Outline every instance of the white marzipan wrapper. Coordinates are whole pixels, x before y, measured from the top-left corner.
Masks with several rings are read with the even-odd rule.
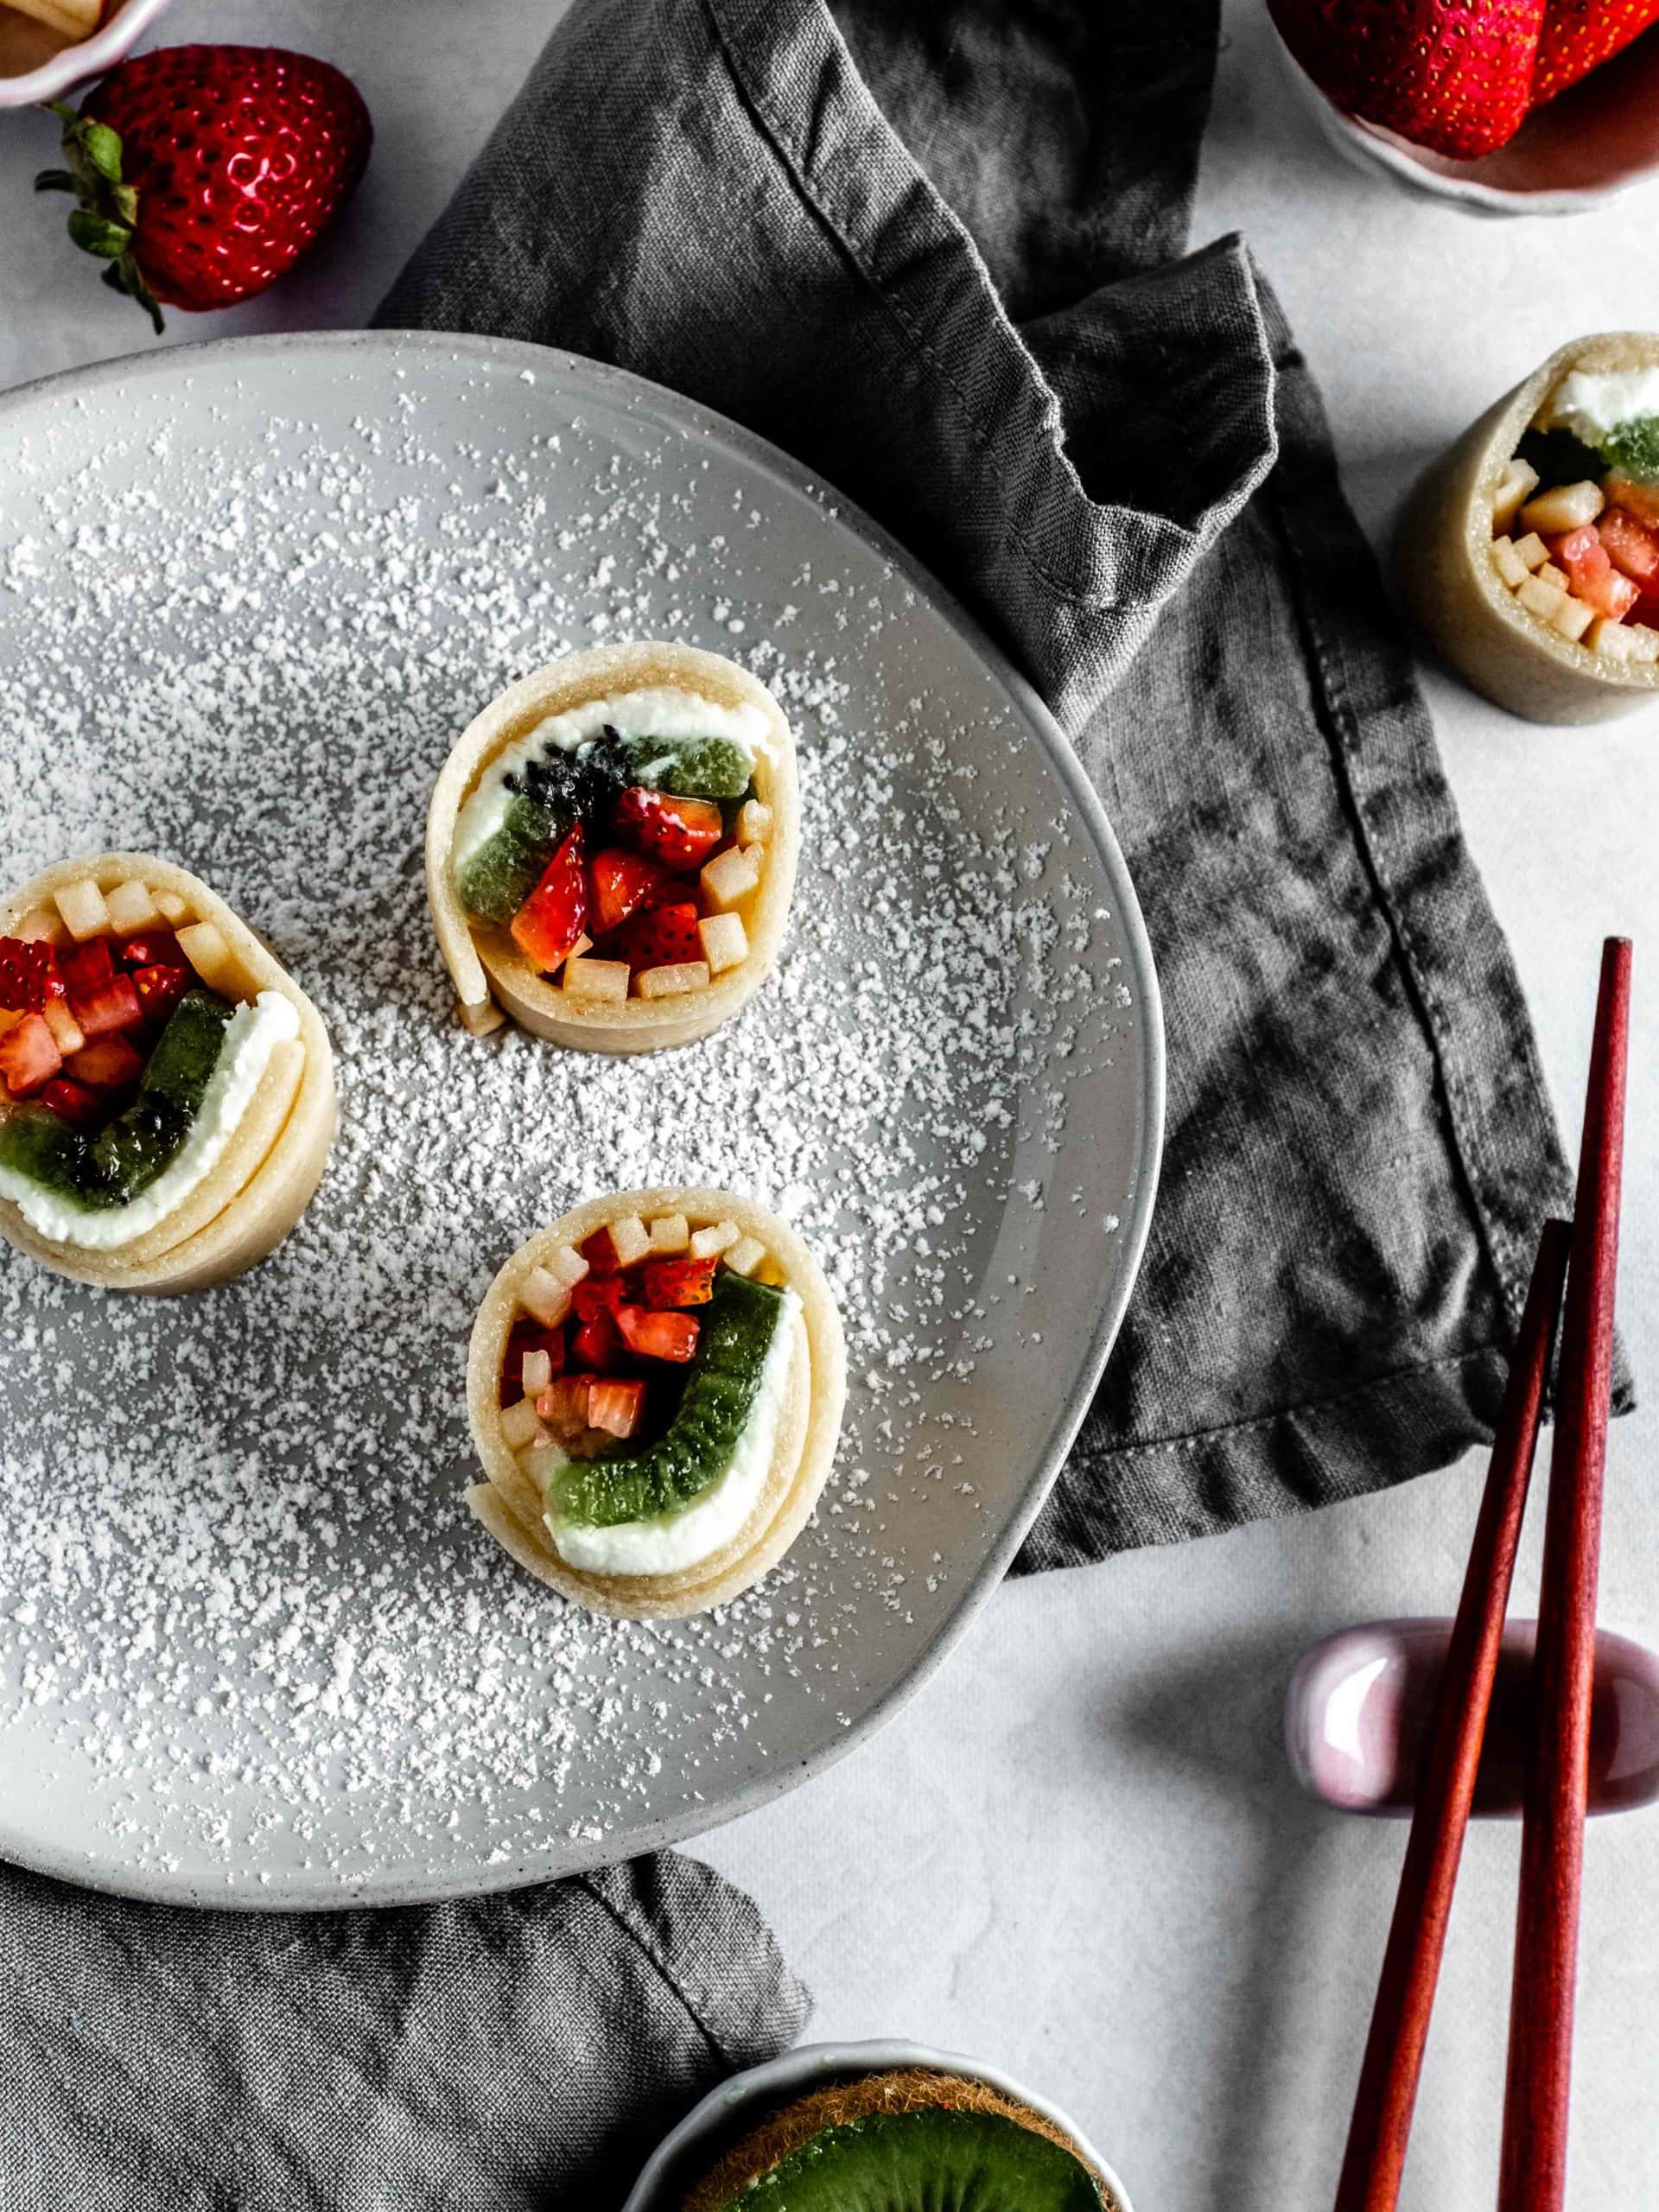
[[[336,1126],[336,1100],[332,1047],[318,1011],[251,930],[199,878],[153,855],[124,853],[58,864],[0,902],[0,934],[10,933],[33,911],[51,906],[56,891],[88,878],[106,893],[131,880],[185,900],[193,918],[215,925],[250,985],[250,995],[275,990],[289,1000],[298,1017],[298,1036],[278,1042],[227,1142],[206,1175],[155,1225],[125,1244],[97,1250],[45,1236],[30,1225],[15,1204],[0,1198],[0,1236],[57,1274],[105,1288],[173,1294],[207,1287],[241,1274],[268,1255],[295,1226],[318,1187]]]
[[[840,1318],[823,1273],[801,1239],[774,1215],[753,1202],[713,1189],[669,1186],[612,1195],[588,1202],[531,1238],[500,1269],[477,1313],[467,1358],[467,1406],[474,1441],[488,1479],[467,1492],[471,1510],[515,1560],[563,1596],[598,1613],[628,1618],[671,1618],[707,1611],[740,1595],[778,1563],[810,1520],[834,1459],[845,1398],[845,1351]],[[768,1473],[756,1503],[736,1536],[702,1561],[661,1574],[597,1574],[574,1568],[556,1549],[543,1517],[543,1500],[502,1432],[499,1380],[523,1281],[559,1245],[577,1246],[607,1224],[632,1214],[649,1219],[683,1213],[693,1229],[728,1221],[766,1246],[769,1264],[760,1274],[793,1290],[800,1305],[790,1325],[798,1337],[785,1396],[775,1431]]]
[[[1494,499],[1521,440],[1549,394],[1569,371],[1620,372],[1659,366],[1659,334],[1615,332],[1579,339],[1563,346],[1484,414],[1420,480],[1404,512],[1397,543],[1397,567],[1408,605],[1440,654],[1475,690],[1519,716],[1545,723],[1582,723],[1617,717],[1648,705],[1659,690],[1659,664],[1616,663],[1562,636],[1519,602],[1497,571],[1491,552]]]
[[[695,1041],[729,1020],[762,983],[776,960],[787,918],[798,852],[800,817],[792,734],[775,698],[754,676],[719,655],[681,644],[643,643],[604,647],[564,658],[520,679],[483,709],[458,741],[435,784],[427,820],[426,881],[435,933],[458,993],[460,1017],[467,1028],[484,1034],[506,1015],[525,1029],[567,1047],[612,1053],[639,1052]],[[604,1002],[566,992],[525,960],[508,932],[467,913],[454,888],[450,861],[460,811],[499,753],[543,720],[594,699],[659,688],[696,692],[722,708],[751,707],[766,717],[769,741],[755,760],[754,787],[772,817],[760,881],[740,908],[749,943],[746,958],[699,989],[662,998]]]

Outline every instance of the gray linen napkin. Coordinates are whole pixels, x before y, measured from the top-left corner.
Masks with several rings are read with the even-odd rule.
[[[68,2204],[120,2212],[601,2212],[620,2205],[657,2139],[715,2082],[788,2046],[804,2023],[809,2005],[750,1902],[694,1859],[667,1854],[556,1885],[435,1907],[305,1916],[165,1910],[86,1894],[10,1869],[0,1875],[0,2066],[7,2121],[0,2135],[0,2200],[8,2212],[57,2212]]]
[[[1407,651],[1339,486],[1318,396],[1268,289],[1236,238],[1174,263],[1183,243],[1217,39],[1216,0],[577,0],[511,111],[378,315],[382,324],[495,332],[614,360],[719,407],[795,453],[887,522],[1005,638],[1075,740],[1128,854],[1160,963],[1170,1063],[1167,1151],[1146,1267],[1105,1382],[1022,1560],[1055,1567],[1353,1495],[1444,1464],[1491,1433],[1541,1218],[1568,1203],[1568,1183],[1514,967],[1463,843]]]

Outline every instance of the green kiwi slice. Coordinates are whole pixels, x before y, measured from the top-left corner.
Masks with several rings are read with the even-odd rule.
[[[815,2091],[785,2107],[734,2147],[683,2201],[681,2212],[1118,2212],[1117,2202],[1060,2130],[1038,2113],[971,2077],[907,2069],[869,2075]]]
[[[658,737],[630,734],[620,739],[636,783],[671,795],[719,800],[739,798],[748,790],[753,771],[752,759],[745,747],[727,738],[713,736]]]

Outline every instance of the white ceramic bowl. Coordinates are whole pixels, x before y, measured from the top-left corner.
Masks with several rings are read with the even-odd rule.
[[[712,2163],[721,2142],[762,2117],[764,2111],[836,2078],[917,2067],[973,2077],[1033,2108],[1063,2131],[1104,2179],[1122,2212],[1132,2212],[1129,2198],[1116,2174],[1065,2113],[995,2068],[962,2056],[902,2042],[802,2045],[770,2063],[734,2076],[711,2092],[661,2144],[645,2168],[624,2206],[624,2212],[673,2212],[681,2196]]]
[[[124,57],[168,4],[168,0],[124,0],[95,34],[79,43],[65,46],[18,74],[0,74],[0,108],[25,106],[62,98],[79,84],[105,73]]]
[[[1320,92],[1275,34],[1274,41],[1284,66],[1331,144],[1364,169],[1382,173],[1413,190],[1450,201],[1465,212],[1489,216],[1578,214],[1659,177],[1659,35],[1647,35],[1534,115],[1507,145],[1478,160],[1461,162],[1414,146],[1384,130],[1342,114]]]

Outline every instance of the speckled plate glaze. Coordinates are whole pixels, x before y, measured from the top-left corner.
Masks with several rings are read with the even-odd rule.
[[[1129,1296],[1153,1201],[1163,1101],[1157,984],[1132,887],[1099,804],[1039,700],[963,613],[887,537],[782,454],[671,392],[571,356],[483,340],[359,334],[247,340],[120,360],[0,397],[0,793],[14,877],[81,849],[151,849],[213,880],[320,1005],[336,1043],[341,1130],[321,1193],[279,1254],[237,1285],[177,1303],[106,1297],[0,1255],[0,1853],[62,1877],[142,1897],[275,1908],[441,1898],[566,1874],[690,1836],[802,1782],[887,1718],[942,1659],[1014,1554],[1081,1419]],[[641,1626],[578,1617],[516,1571],[464,1513],[466,1329],[493,1270],[532,1229],[601,1189],[672,1181],[744,1187],[791,1219],[825,1263],[847,1322],[853,1380],[841,1454],[813,1525],[762,1588],[708,1620]],[[457,729],[514,675],[596,638],[665,634],[741,658],[779,690],[800,745],[806,831],[790,943],[779,973],[738,1020],[702,1046],[605,1068],[512,1032],[477,1041],[455,1027],[420,892],[424,800]]]

